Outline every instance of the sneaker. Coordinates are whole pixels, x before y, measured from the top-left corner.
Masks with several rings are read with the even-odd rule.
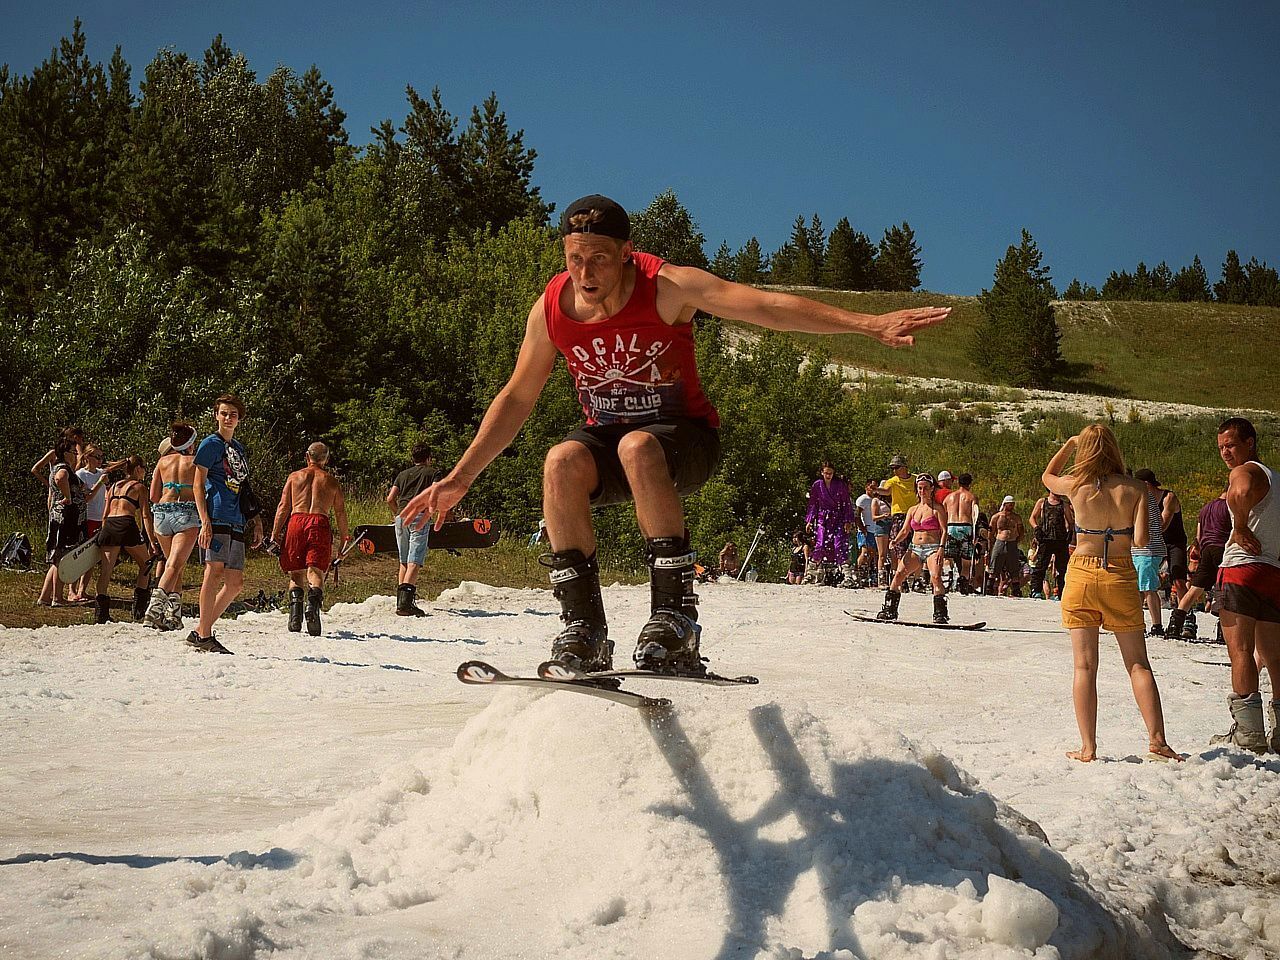
[[[223,654],[233,654],[213,636],[205,638],[200,637],[196,631],[192,631],[185,640],[188,645],[201,652]]]

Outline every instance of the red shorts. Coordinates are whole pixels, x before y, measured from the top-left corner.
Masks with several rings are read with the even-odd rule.
[[[86,519],[85,521],[86,533],[88,537],[93,537],[102,526],[103,521]]]
[[[285,573],[297,572],[310,567],[327,570],[332,560],[332,535],[327,514],[291,514],[280,555],[280,566]]]
[[[1218,585],[1221,608],[1238,615],[1269,623],[1280,623],[1280,568],[1262,562],[1220,568]]]

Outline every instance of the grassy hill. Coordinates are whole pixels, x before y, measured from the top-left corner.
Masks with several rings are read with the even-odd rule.
[[[1056,305],[1068,372],[1057,389],[1125,398],[1187,403],[1216,408],[1252,408],[1280,411],[1280,391],[1276,387],[1280,366],[1280,309],[1211,303],[1097,302],[1061,302]],[[804,289],[805,296],[855,311],[877,313],[915,306],[938,305],[954,307],[950,321],[919,336],[914,350],[888,351],[866,338],[855,336],[824,337],[797,335],[799,341],[824,347],[836,360],[893,374],[985,381],[969,359],[969,347],[982,312],[976,298],[927,293],[850,292]]]

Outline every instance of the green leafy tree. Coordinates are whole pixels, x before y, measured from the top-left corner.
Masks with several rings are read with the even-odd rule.
[[[1010,246],[996,266],[992,288],[982,291],[979,299],[983,313],[973,341],[972,356],[977,366],[997,381],[1023,386],[1048,386],[1062,370],[1063,360],[1060,348],[1061,335],[1057,325],[1052,304],[1056,296],[1047,267],[1042,265],[1042,254],[1029,232],[1023,229],[1019,246]]]
[[[671,188],[656,196],[645,210],[631,214],[632,239],[637,249],[657,255],[675,264],[707,269],[709,265],[704,250],[705,238],[686,208],[681,203]]]
[[[920,272],[923,264],[920,259],[921,249],[915,240],[914,233],[909,224],[905,221],[900,225],[887,228],[880,242],[875,262],[879,289],[894,291],[914,291],[920,284]]]

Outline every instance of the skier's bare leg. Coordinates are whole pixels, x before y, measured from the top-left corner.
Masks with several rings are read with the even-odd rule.
[[[682,504],[670,475],[665,454],[657,438],[645,431],[635,431],[624,436],[618,446],[618,456],[633,494],[638,524],[643,535],[648,539],[663,537],[681,538],[684,534],[684,521]]]
[[[596,551],[596,542],[592,525],[590,498],[599,483],[598,473],[593,457],[585,445],[569,439],[549,449],[544,465],[543,508],[548,538],[554,551],[579,550],[589,558]]]

